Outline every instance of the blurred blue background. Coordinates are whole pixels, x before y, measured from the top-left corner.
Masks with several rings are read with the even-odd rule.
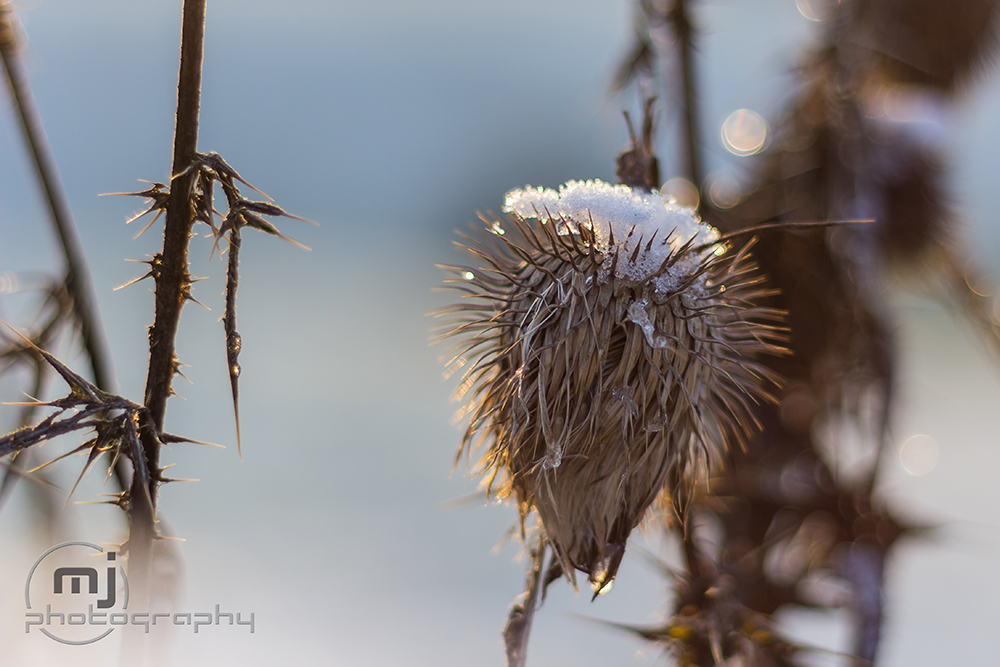
[[[243,462],[237,457],[221,324],[224,264],[209,260],[210,238],[191,244],[196,297],[212,309],[186,308],[177,349],[192,385],[179,378],[167,418],[170,431],[228,446],[224,450],[177,445],[163,455],[174,476],[202,481],[166,486],[159,502],[163,520],[178,538],[183,568],[182,607],[196,611],[222,606],[256,613],[256,632],[178,632],[160,654],[173,664],[502,665],[500,628],[524,581],[516,543],[492,550],[516,517],[512,507],[447,504],[477,489],[462,465],[449,477],[460,432],[451,422],[454,382],[441,379],[446,346],[428,346],[433,321],[425,315],[452,298],[431,291],[444,277],[434,264],[460,261],[451,241],[482,211],[499,211],[505,191],[528,184],[554,187],[569,179],[614,178],[613,156],[627,143],[620,110],[637,107],[634,92],[612,97],[609,83],[633,36],[631,0],[370,0],[312,1],[212,0],[208,8],[200,148],[215,151],[289,211],[320,222],[320,228],[282,219],[280,229],[313,249],[310,253],[263,235],[244,234],[239,302]],[[146,187],[136,179],[168,180],[175,106],[180,2],[28,0],[20,4],[31,84],[87,252],[123,396],[141,397],[153,303],[145,283],[113,292],[144,269],[123,259],[143,259],[159,247],[162,221],[137,240],[124,222],[142,202],[97,194]],[[891,565],[882,665],[984,664],[998,623],[1000,493],[997,489],[1000,369],[964,321],[924,293],[896,289],[892,298],[903,373],[895,432],[898,446],[917,433],[934,439],[939,464],[920,477],[906,473],[897,456],[887,461],[883,492],[907,517],[945,524],[936,541],[902,546]],[[731,156],[718,138],[721,124],[737,108],[751,108],[773,121],[794,90],[790,71],[818,28],[789,0],[699,2],[699,59],[707,167],[746,184],[753,158]],[[537,618],[530,645],[530,665],[653,664],[664,660],[655,648],[578,616],[652,624],[667,610],[667,583],[643,557],[638,535],[611,593],[592,603],[566,585],[555,585]],[[53,533],[34,530],[38,521],[22,492],[0,512],[0,639],[6,664],[105,664],[116,659],[117,641],[71,648],[23,634],[22,581],[35,558],[56,541],[72,539],[111,544],[125,539],[121,512],[109,506],[69,504]],[[995,188],[1000,79],[992,68],[956,106],[950,132],[951,187],[964,246],[993,277],[1000,273],[1000,188]],[[49,269],[60,263],[7,94],[0,119],[0,273]],[[843,617],[802,613],[778,619],[796,638],[835,650],[848,647]],[[675,105],[667,99],[659,145],[665,179],[678,174]],[[73,500],[95,500],[105,475],[90,472]],[[78,461],[66,461],[53,472],[67,490],[79,471]],[[674,546],[653,539],[644,547],[669,560]],[[19,313],[18,296],[5,298],[5,320]],[[67,347],[61,355],[79,368],[84,358]]]

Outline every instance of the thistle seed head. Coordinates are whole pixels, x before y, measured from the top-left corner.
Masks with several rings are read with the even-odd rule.
[[[570,182],[558,191],[526,188],[507,195],[504,221],[486,219],[485,235],[464,246],[480,261],[477,267],[451,267],[458,275],[451,285],[467,295],[460,304],[448,310],[455,326],[445,334],[461,340],[455,364],[467,368],[461,392],[471,419],[458,454],[481,451],[479,470],[492,492],[515,499],[523,521],[534,510],[566,576],[575,582],[574,569],[584,571],[597,592],[613,580],[630,534],[658,498],[683,522],[693,485],[707,468],[754,431],[751,403],[768,396],[765,383],[774,379],[753,357],[779,350],[779,314],[757,303],[763,294],[745,247],[737,253],[720,244],[717,230],[699,221],[694,212],[658,195],[596,181]]]

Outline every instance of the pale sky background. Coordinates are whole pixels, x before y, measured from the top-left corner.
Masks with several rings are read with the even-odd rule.
[[[243,462],[237,457],[220,322],[224,265],[209,259],[210,239],[195,239],[191,248],[197,298],[213,309],[186,308],[178,347],[192,385],[179,378],[167,419],[169,431],[227,445],[227,450],[177,446],[163,454],[173,476],[202,481],[167,486],[160,500],[161,515],[179,537],[185,575],[181,608],[210,611],[215,604],[256,614],[256,632],[179,632],[165,653],[177,665],[502,665],[500,629],[524,578],[514,544],[491,551],[516,515],[511,507],[445,507],[477,486],[461,469],[449,476],[459,436],[439,358],[447,349],[429,347],[430,311],[450,298],[431,291],[443,278],[433,264],[458,260],[450,241],[483,210],[499,211],[505,191],[528,184],[554,187],[569,179],[614,178],[613,159],[626,140],[620,110],[635,100],[609,96],[609,81],[631,38],[633,7],[628,0],[277,2],[211,1],[208,10],[200,148],[216,151],[287,210],[322,223],[317,229],[288,219],[279,228],[313,249],[308,253],[267,236],[244,234],[239,305]],[[31,84],[87,251],[123,396],[141,397],[153,300],[144,283],[115,293],[112,289],[143,272],[124,258],[140,259],[159,248],[161,222],[135,242],[124,220],[142,206],[139,200],[96,197],[169,177],[181,6],[174,2],[30,0],[22,4]],[[902,355],[897,444],[919,433],[933,437],[941,454],[936,468],[917,478],[889,460],[884,492],[907,517],[945,525],[935,542],[902,546],[891,566],[882,664],[891,667],[994,663],[1000,547],[997,429],[1000,425],[1000,369],[966,325],[931,299],[910,293],[894,298]],[[817,24],[803,18],[792,0],[703,2],[699,61],[708,167],[745,179],[752,159],[727,154],[717,130],[730,113],[745,106],[773,119],[792,90],[788,72]],[[577,616],[653,624],[667,608],[666,583],[641,555],[636,538],[611,593],[594,603],[558,584],[537,616],[529,652],[531,667],[663,664],[655,649]],[[89,647],[64,647],[23,632],[22,582],[37,556],[60,540],[111,543],[124,539],[122,515],[112,507],[69,504],[54,535],[40,533],[22,492],[0,512],[4,565],[0,580],[0,642],[4,664],[115,664],[118,643],[112,638]],[[965,220],[964,241],[993,276],[1000,275],[1000,190],[995,184],[1000,78],[993,70],[958,105],[949,143],[955,208]],[[0,272],[50,269],[58,257],[8,101],[0,118]],[[847,636],[835,617],[806,614],[779,619],[797,638],[824,646],[846,648]],[[666,178],[677,174],[668,110],[660,144]],[[104,475],[90,473],[73,500],[95,500]],[[68,490],[80,467],[75,459],[58,464],[56,475]],[[4,319],[25,307],[15,299],[4,299]],[[83,358],[64,348],[63,357],[80,367]],[[670,558],[670,547],[647,546]]]

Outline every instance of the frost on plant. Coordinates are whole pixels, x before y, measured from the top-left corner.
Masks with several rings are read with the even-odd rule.
[[[768,372],[753,358],[762,352],[778,352],[779,314],[756,303],[763,294],[744,249],[735,252],[720,242],[718,232],[698,219],[695,213],[661,196],[599,181],[570,181],[558,191],[528,188],[508,193],[505,205],[507,220],[488,220],[484,235],[465,246],[478,265],[449,267],[457,274],[452,286],[469,296],[449,311],[456,324],[447,334],[461,341],[455,363],[466,368],[462,394],[471,417],[460,452],[482,451],[479,468],[491,490],[516,501],[523,519],[537,511],[543,536],[557,556],[549,576],[584,571],[597,592],[613,581],[629,535],[658,498],[683,522],[692,487],[705,466],[718,461],[754,431],[751,404],[767,397]]]
[[[663,295],[675,290],[686,275],[696,272],[701,262],[699,253],[680,253],[686,244],[702,246],[718,241],[719,235],[714,228],[700,221],[693,210],[679,206],[671,199],[623,185],[614,185],[598,180],[584,181],[570,181],[558,189],[529,188],[510,191],[506,196],[504,211],[526,218],[554,218],[558,234],[577,233],[576,225],[584,225],[593,232],[595,248],[605,257],[604,272],[612,271],[618,279],[638,284],[657,274],[651,285]],[[670,256],[676,256],[668,267],[663,266]],[[641,243],[648,245],[633,257]],[[618,254],[629,261],[614,261]]]

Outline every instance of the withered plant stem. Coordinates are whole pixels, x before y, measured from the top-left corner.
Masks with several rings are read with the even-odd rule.
[[[185,0],[183,8],[181,52],[178,91],[178,101],[171,176],[177,176],[172,181],[166,216],[160,272],[156,284],[154,322],[149,332],[150,356],[144,400],[152,425],[158,432],[163,430],[167,399],[172,392],[172,380],[176,370],[175,338],[184,301],[184,289],[189,285],[188,260],[188,246],[194,220],[191,196],[196,170],[185,171],[193,162],[197,152],[197,146],[206,0]],[[140,434],[149,475],[148,495],[134,485],[131,493],[129,546],[130,556],[141,571],[140,577],[148,582],[148,569],[155,535],[155,505],[160,474],[158,436],[143,427]]]
[[[680,59],[683,90],[686,160],[687,175],[700,193],[702,185],[702,170],[700,157],[698,100],[696,86],[696,78],[694,74],[692,28],[687,0],[674,0],[667,17],[677,36]]]
[[[507,656],[507,667],[525,667],[528,643],[534,615],[538,605],[539,593],[543,586],[543,576],[547,541],[543,530],[539,528],[537,545],[531,552],[531,562],[526,579],[526,589],[523,602],[515,603],[510,612],[503,633]]]
[[[187,253],[194,219],[194,211],[191,205],[191,194],[197,170],[184,171],[193,163],[197,153],[201,76],[206,0],[185,0],[178,92],[178,103],[172,167],[172,182],[166,216],[160,272],[156,287],[154,324],[150,332],[150,359],[145,392],[145,404],[157,428],[163,427],[167,401],[175,371],[175,337],[184,300],[184,288],[189,282]],[[159,459],[147,452],[149,462],[155,465]]]
[[[66,266],[66,287],[73,301],[73,311],[78,320],[83,344],[90,361],[95,384],[105,392],[118,393],[106,338],[101,322],[90,275],[66,195],[53,159],[31,89],[22,67],[12,17],[13,9],[4,2],[0,7],[0,53],[17,112],[50,213],[50,219],[57,235]],[[116,465],[115,476],[121,490],[128,487],[128,472],[123,459]]]

